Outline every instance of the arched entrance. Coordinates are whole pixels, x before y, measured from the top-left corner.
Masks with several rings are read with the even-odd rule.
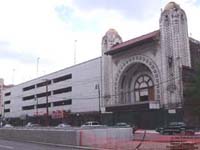
[[[118,104],[133,104],[147,101],[152,100],[150,101],[155,100],[154,93],[155,93],[154,86],[153,76],[151,72],[148,68],[148,67],[141,63],[133,63],[135,64],[131,65],[124,70],[119,81],[119,88],[120,92],[118,102]]]
[[[135,124],[141,128],[154,128],[158,123],[162,121],[162,110],[158,108],[151,108],[152,104],[156,104],[156,106],[160,104],[161,94],[161,88],[160,75],[159,70],[155,62],[149,57],[140,55],[136,55],[129,58],[121,60],[118,64],[117,71],[115,75],[115,82],[114,87],[115,93],[115,97],[112,102],[112,105],[106,108],[107,111],[112,111],[114,116],[115,122],[122,121],[127,122],[131,124]]]
[[[116,73],[115,82],[115,104],[134,104],[140,102],[147,101],[151,101],[155,100],[156,101],[160,101],[161,97],[160,75],[160,74],[157,66],[153,60],[146,56],[138,55],[137,55],[130,58],[121,61],[118,66],[118,72]]]

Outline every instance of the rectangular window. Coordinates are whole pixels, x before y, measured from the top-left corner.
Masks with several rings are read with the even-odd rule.
[[[54,102],[53,101],[53,106],[57,106],[70,105],[72,104],[72,100],[70,98],[69,100],[65,100]]]
[[[67,74],[69,75],[66,75],[53,79],[54,84],[55,83],[67,80],[72,78],[72,74]]]
[[[140,101],[148,101],[148,96],[146,95],[144,96],[140,96]]]
[[[66,87],[68,88],[57,89],[59,90],[54,90],[53,93],[54,95],[68,92],[72,91],[72,87]]]
[[[24,106],[23,105],[22,110],[29,110],[34,109],[34,105],[29,105],[31,106]]]
[[[147,96],[148,94],[148,89],[140,89],[140,96]]]
[[[5,101],[4,104],[10,104],[10,101]]]
[[[45,86],[51,84],[51,80],[48,80],[37,84],[36,86],[39,87]]]
[[[139,102],[140,100],[139,95],[139,91],[135,91],[135,94],[136,102]]]
[[[36,98],[45,97],[48,95],[49,97],[51,94],[50,90],[48,93],[44,92],[45,93],[40,93],[36,95],[38,97]]]
[[[4,111],[5,113],[10,112],[10,109],[4,109]]]
[[[5,96],[10,96],[11,94],[11,92],[7,92],[6,94],[5,92]]]
[[[42,103],[44,104],[39,104],[38,103],[37,108],[46,108],[46,103]],[[48,107],[52,106],[51,105],[51,103],[48,103]]]
[[[32,86],[25,87],[24,86],[23,91],[27,91],[35,88],[35,85],[30,85]]]
[[[34,95],[30,95],[30,96],[23,97],[23,101],[34,99]]]

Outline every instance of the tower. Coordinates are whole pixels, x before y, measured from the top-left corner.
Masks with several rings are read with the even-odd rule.
[[[117,31],[113,29],[109,29],[106,33],[102,39],[102,94],[104,101],[104,103],[108,104],[112,102],[111,100],[112,96],[112,85],[113,81],[112,80],[113,78],[112,73],[113,75],[112,64],[112,60],[111,56],[107,55],[105,55],[105,52],[109,51],[113,46],[118,44],[122,42],[122,40]]]
[[[161,14],[160,18],[161,50],[162,73],[163,89],[164,89],[163,94],[164,105],[169,108],[172,107],[177,107],[177,105],[181,104],[182,100],[182,82],[181,78],[182,72],[182,65],[186,66],[191,67],[190,53],[189,44],[188,32],[187,21],[186,15],[183,9],[181,9],[179,5],[174,2],[169,2],[165,7]]]

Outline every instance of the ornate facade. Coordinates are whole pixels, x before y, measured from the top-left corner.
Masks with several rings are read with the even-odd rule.
[[[116,30],[112,29],[106,32],[105,36],[103,37],[102,42],[103,85],[103,91],[104,103],[106,110],[112,112],[116,121],[127,121],[131,123],[135,123],[139,126],[153,128],[161,122],[174,121],[179,121],[183,119],[183,103],[184,99],[183,94],[183,84],[182,75],[184,67],[192,68],[191,57],[191,51],[193,50],[190,46],[193,42],[188,36],[187,18],[183,9],[181,9],[179,5],[173,2],[169,2],[161,13],[159,24],[160,22],[160,29],[142,36],[123,42]],[[149,121],[149,127],[143,124],[144,120]],[[196,42],[197,46],[200,42]]]
[[[117,31],[113,29],[108,30],[102,39],[102,57],[97,58],[86,62],[51,73],[4,90],[2,96],[4,103],[2,110],[4,109],[3,118],[12,119],[10,118],[24,120],[26,116],[31,119],[37,120],[38,116],[44,116],[49,107],[49,115],[55,118],[53,113],[63,111],[69,114],[62,118],[74,125],[79,125],[89,120],[97,120],[103,123],[112,125],[118,122],[126,122],[130,124],[135,124],[139,127],[144,128],[153,128],[171,121],[185,121],[192,122],[193,118],[190,117],[190,113],[186,113],[184,104],[185,99],[184,92],[185,88],[190,80],[192,72],[191,70],[196,69],[200,63],[200,42],[189,37],[188,36],[187,18],[185,13],[178,4],[171,2],[166,5],[161,14],[159,22],[160,26],[159,30],[154,31],[145,35],[123,42]],[[48,79],[48,88],[47,88],[43,81]]]

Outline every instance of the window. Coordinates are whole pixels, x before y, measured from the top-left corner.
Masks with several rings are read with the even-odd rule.
[[[7,92],[6,94],[5,92],[5,96],[10,96],[11,94],[11,92]]]
[[[99,125],[99,123],[97,122],[92,122],[92,125]]]
[[[51,80],[48,80],[37,84],[36,86],[39,87],[45,86],[51,84]]]
[[[46,106],[47,104],[45,103],[41,104],[39,104],[38,103],[37,108],[46,108]],[[51,103],[48,103],[48,106],[49,108],[51,105]]]
[[[30,96],[23,97],[23,101],[34,99],[34,95],[30,95]]]
[[[134,92],[135,90],[135,97],[136,101],[143,101],[154,100],[154,87],[152,79],[147,75],[140,75],[142,76],[138,77],[135,83]]]
[[[54,102],[53,101],[53,106],[57,106],[70,105],[72,104],[72,100],[70,98],[69,100],[65,100]]]
[[[29,110],[34,109],[34,105],[29,105],[31,106],[24,106],[23,105],[22,110]]]
[[[91,125],[88,123],[88,122],[84,124],[86,125]]]
[[[35,85],[30,85],[32,86],[25,87],[24,86],[23,91],[27,91],[35,88]]]
[[[9,101],[5,101],[4,104],[10,104],[10,99]]]
[[[49,97],[51,94],[50,90],[48,93],[44,92],[45,93],[40,93],[36,95],[38,97],[36,98],[45,97],[48,95]]]
[[[5,113],[10,112],[10,109],[4,109],[4,111]]]
[[[55,94],[59,94],[68,92],[72,91],[72,87],[66,87],[68,88],[57,89],[59,90],[54,90],[53,92],[54,96]]]
[[[69,75],[66,75],[53,79],[54,84],[55,83],[67,80],[72,78],[72,74],[67,74]]]

